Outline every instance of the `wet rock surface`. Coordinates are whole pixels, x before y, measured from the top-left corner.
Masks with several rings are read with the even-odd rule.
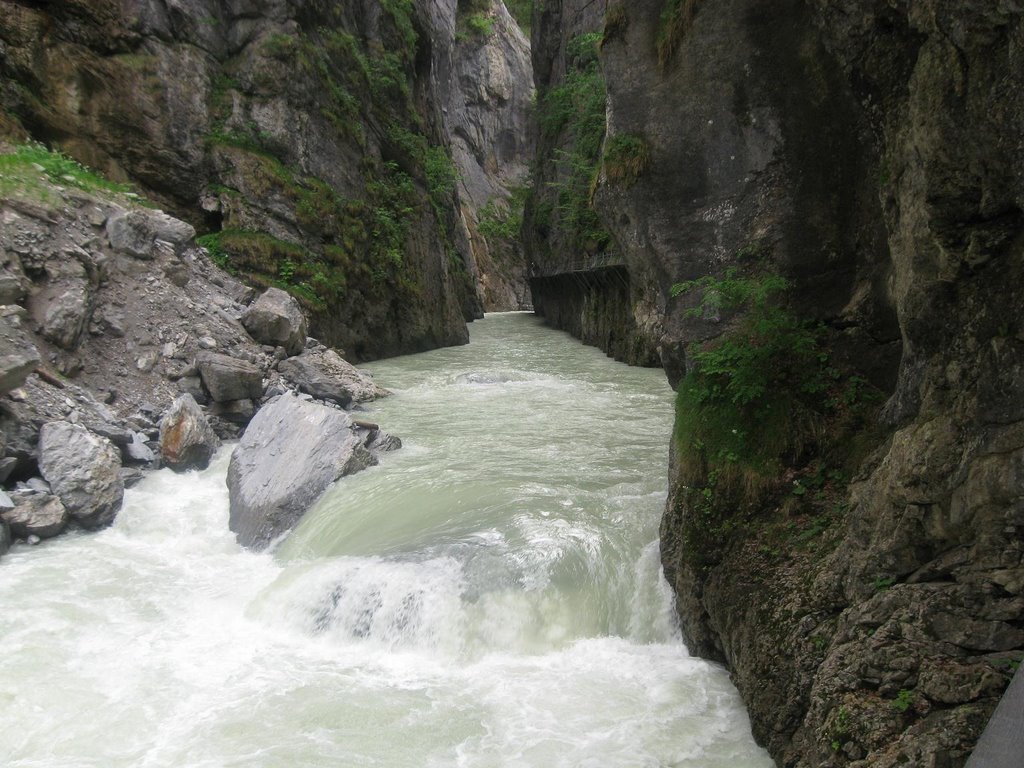
[[[84,427],[66,422],[50,422],[42,426],[39,437],[39,465],[41,473],[72,518],[84,528],[95,529],[105,527],[112,523],[122,504],[124,488],[120,475],[121,462],[119,454],[110,441],[94,434]]]
[[[263,549],[292,527],[329,485],[340,477],[359,471],[378,462],[353,430],[352,420],[344,411],[305,400],[293,394],[285,394],[265,405],[251,422],[232,454],[227,480],[230,498],[230,527],[242,545],[255,549]]]
[[[165,465],[176,471],[206,468],[220,443],[202,410],[191,395],[183,394],[175,400],[171,407],[161,420],[159,438],[161,456]]]
[[[50,538],[62,532],[67,525],[70,515],[60,498],[46,493],[17,494],[14,508],[0,512],[0,516],[9,524],[11,534],[17,538],[26,539],[30,536],[36,536],[40,539]]]

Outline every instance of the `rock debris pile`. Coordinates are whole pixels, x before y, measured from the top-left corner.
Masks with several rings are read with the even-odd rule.
[[[271,287],[261,295],[220,270],[195,243],[193,226],[129,199],[58,187],[40,177],[47,194],[0,196],[0,484],[0,553],[19,540],[35,543],[74,526],[95,531],[112,523],[121,506],[123,493],[149,470],[167,466],[176,471],[206,468],[222,440],[242,439],[232,463],[231,524],[244,545],[263,546],[291,525],[332,480],[377,462],[376,454],[399,446],[401,441],[363,422],[356,423],[342,410],[388,394],[336,352],[307,336],[307,320],[298,302],[285,291]],[[318,483],[276,489],[280,495],[251,499],[246,489],[247,466],[264,483],[275,476],[266,456],[294,449],[308,455]],[[299,460],[286,462],[291,474],[302,464]]]

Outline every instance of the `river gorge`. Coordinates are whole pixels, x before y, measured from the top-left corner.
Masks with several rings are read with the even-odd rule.
[[[372,468],[334,485],[272,554],[243,550],[227,528],[226,445],[208,470],[180,475],[162,469],[129,491],[114,526],[97,534],[67,535],[40,548],[17,547],[4,559],[0,703],[7,714],[0,745],[8,766],[118,767],[337,765],[416,766],[670,766],[762,768],[772,762],[752,740],[746,715],[724,668],[689,656],[681,642],[668,586],[661,575],[656,536],[664,500],[672,393],[659,371],[626,367],[544,325],[530,313],[489,315],[471,326],[471,344],[379,362],[369,367],[394,396],[373,403],[368,414],[401,435],[405,446]]]

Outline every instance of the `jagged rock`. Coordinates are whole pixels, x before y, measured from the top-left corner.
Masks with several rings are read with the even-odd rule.
[[[196,364],[203,383],[210,395],[211,399],[217,402],[251,399],[257,399],[261,396],[263,388],[262,373],[259,368],[251,363],[225,355],[209,352],[201,352],[196,357]]]
[[[58,496],[42,493],[19,495],[13,509],[0,512],[0,516],[9,524],[11,532],[16,538],[27,538],[33,535],[43,539],[55,536],[64,530],[70,517],[68,510]]]
[[[21,386],[32,372],[41,362],[38,351],[24,331],[18,326],[16,318],[0,317],[0,395],[3,395]]]
[[[283,347],[289,355],[296,355],[304,348],[307,331],[306,317],[296,299],[281,289],[270,287],[242,315],[241,322],[253,338],[260,343]]]
[[[332,350],[320,347],[278,362],[278,372],[302,391],[317,398],[336,402],[344,407],[353,402],[365,402],[391,394],[386,390],[376,385],[371,378],[344,360]]]
[[[18,463],[17,459],[13,457],[5,457],[0,460],[0,483],[6,482],[8,478]]]
[[[14,275],[5,272],[0,274],[0,305],[9,305],[19,303],[25,296],[25,289],[21,281]]]
[[[399,449],[403,446],[401,439],[391,433],[378,429],[371,431],[367,438],[366,447],[373,453],[391,452]]]
[[[244,399],[246,400],[239,400],[214,403],[211,409],[211,413],[224,420],[236,424],[244,426],[250,422],[256,412],[256,408],[252,400]]]
[[[143,480],[145,476],[145,472],[138,468],[122,467],[120,471],[120,475],[125,488],[128,489],[133,487]]]
[[[207,467],[220,442],[214,433],[202,410],[191,395],[184,394],[177,398],[160,423],[160,449],[163,462],[175,471],[182,471],[195,468],[202,469]]]
[[[148,464],[154,461],[156,456],[147,444],[143,436],[138,433],[133,433],[132,439],[124,449],[124,453],[127,459],[135,463]]]
[[[9,551],[12,541],[12,537],[11,532],[6,521],[0,518],[0,556],[7,553]]]
[[[169,244],[174,253],[180,253],[195,236],[195,231],[193,227],[160,211],[155,211],[140,209],[120,210],[108,218],[106,224],[106,232],[112,248],[140,259],[150,259],[155,257],[155,247],[158,241]]]
[[[249,425],[232,455],[227,476],[230,499],[229,526],[243,546],[260,549],[291,528],[329,484],[340,477],[357,472],[376,462],[351,429],[351,420],[344,412],[286,394],[262,408]]]
[[[73,350],[77,348],[81,335],[91,316],[92,306],[92,290],[88,281],[80,278],[66,278],[48,284],[33,296],[30,302],[33,317],[38,324],[39,332],[47,339],[65,350]]]
[[[87,529],[96,529],[109,525],[114,519],[122,504],[124,486],[119,473],[121,462],[117,451],[110,441],[94,434],[84,427],[66,422],[50,422],[42,426],[39,438],[39,466],[43,476],[77,522]]]

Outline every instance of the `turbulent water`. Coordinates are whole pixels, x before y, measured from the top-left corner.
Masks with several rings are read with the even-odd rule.
[[[628,368],[543,327],[531,314],[495,315],[473,325],[471,345],[374,364],[377,381],[395,392],[366,415],[402,437],[406,446],[376,467],[335,485],[274,554],[246,553],[227,530],[226,450],[208,471],[182,476],[160,471],[126,494],[125,506],[112,529],[15,549],[0,561],[0,764],[19,767],[426,766],[762,767],[772,763],[751,740],[747,718],[724,670],[688,657],[673,623],[670,593],[659,573],[656,537],[664,496],[671,397],[661,372]]]

